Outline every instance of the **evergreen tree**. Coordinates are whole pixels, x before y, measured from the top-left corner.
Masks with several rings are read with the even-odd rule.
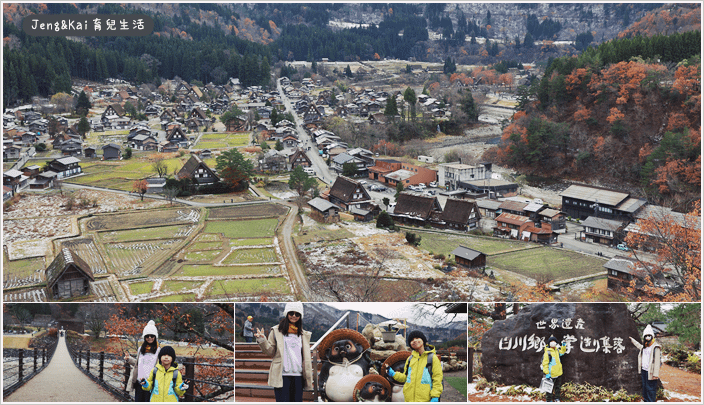
[[[416,111],[416,105],[417,99],[415,91],[412,88],[408,87],[407,88],[404,92],[404,99],[408,104],[409,102],[411,113],[411,120],[415,121]]]
[[[384,112],[384,116],[394,117],[398,115],[398,109],[396,99],[396,97],[392,95],[388,98]]]
[[[353,76],[353,74],[349,65],[347,65],[345,69],[345,74],[348,78],[352,78]]]
[[[277,140],[275,144],[275,148],[277,151],[281,151],[285,148],[284,147],[282,143],[281,140]]]
[[[77,129],[80,134],[85,138],[85,134],[91,129],[90,125],[85,115],[83,116],[82,116],[77,126]]]
[[[468,121],[474,123],[478,122],[479,113],[479,109],[474,100],[472,94],[471,90],[467,89],[463,91],[462,96],[460,103],[461,109],[467,116]]]

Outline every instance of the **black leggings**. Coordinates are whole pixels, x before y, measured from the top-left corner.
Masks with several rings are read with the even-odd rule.
[[[274,388],[275,394],[276,402],[302,402],[303,388],[303,376],[283,376],[283,387],[279,388]]]
[[[562,376],[558,376],[560,377],[552,378],[554,384],[552,393],[546,393],[546,402],[555,402],[556,400],[560,401],[560,393],[562,382]]]

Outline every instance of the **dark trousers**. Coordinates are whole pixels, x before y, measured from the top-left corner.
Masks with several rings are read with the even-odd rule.
[[[135,389],[135,402],[150,402],[151,391],[145,391],[140,387]]]
[[[302,402],[303,388],[303,376],[283,376],[283,387],[279,388],[274,388],[275,394],[276,402]]]
[[[552,393],[546,393],[546,402],[552,402],[559,401],[560,399],[560,393],[562,382],[562,376],[558,376],[560,377],[552,378],[552,380],[554,384],[553,388]]]
[[[253,341],[253,336],[244,336],[246,343],[252,343]]]
[[[648,371],[644,370],[641,370],[642,390],[643,402],[656,402],[656,397],[658,385],[658,380],[648,380]]]

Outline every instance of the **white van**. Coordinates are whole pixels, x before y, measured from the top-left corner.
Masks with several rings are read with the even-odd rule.
[[[315,176],[316,175],[316,171],[311,167],[305,167],[304,170],[305,173],[309,175]]]

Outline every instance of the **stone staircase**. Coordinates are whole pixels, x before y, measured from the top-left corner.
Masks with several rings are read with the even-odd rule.
[[[274,389],[267,385],[269,370],[272,360],[264,354],[256,343],[244,343],[236,342],[235,347],[235,402],[275,402]],[[314,402],[314,394],[312,390],[303,392],[303,402]]]

